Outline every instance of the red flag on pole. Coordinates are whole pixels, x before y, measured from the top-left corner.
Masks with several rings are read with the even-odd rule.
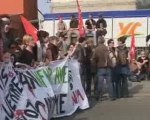
[[[76,0],[78,9],[78,20],[79,24],[78,27],[80,34],[81,37],[84,36],[85,32],[83,22],[82,14],[81,9],[79,3],[79,2],[80,1]]]
[[[131,60],[135,59],[135,39],[134,34],[132,34],[131,39],[131,43],[130,50],[129,55],[130,53],[130,58]]]
[[[20,16],[20,17],[24,27],[26,33],[32,35],[33,38],[36,43],[38,39],[37,34],[37,30],[26,18],[21,15]]]

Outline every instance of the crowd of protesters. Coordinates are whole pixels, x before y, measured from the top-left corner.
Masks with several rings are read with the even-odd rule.
[[[74,15],[71,16],[70,25],[68,30],[65,22],[64,22],[62,17],[60,17],[57,27],[57,32],[56,36],[49,36],[48,32],[41,30],[37,31],[38,41],[35,43],[32,36],[26,33],[22,38],[14,38],[13,32],[11,31],[9,27],[11,20],[9,16],[1,16],[0,23],[0,61],[7,62],[11,61],[16,67],[28,68],[33,67],[38,67],[44,65],[48,65],[52,61],[58,60],[70,57],[74,59],[78,60],[80,67],[80,75],[82,84],[85,91],[88,97],[91,97],[92,91],[92,86],[94,86],[94,93],[96,100],[100,100],[103,98],[104,90],[104,84],[106,84],[108,89],[107,89],[109,96],[110,100],[114,100],[120,98],[129,97],[128,84],[128,80],[132,78],[132,76],[136,76],[138,81],[148,79],[148,75],[149,59],[143,50],[137,60],[131,60],[129,56],[129,51],[125,44],[127,37],[124,36],[117,39],[118,43],[117,47],[114,46],[114,39],[109,39],[106,44],[105,37],[107,33],[107,24],[105,20],[102,15],[99,15],[99,18],[97,22],[94,20],[92,14],[90,14],[88,19],[85,23],[85,30],[86,35],[83,37],[80,36],[78,29],[78,21]],[[72,41],[72,34],[75,34],[77,41],[75,42]],[[88,39],[87,35],[92,33],[93,39]]]

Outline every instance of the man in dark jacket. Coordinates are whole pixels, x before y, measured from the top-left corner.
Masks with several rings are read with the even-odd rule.
[[[111,100],[115,100],[113,98],[113,90],[111,76],[111,61],[109,57],[109,52],[107,46],[104,45],[105,40],[104,39],[104,38],[100,36],[98,39],[99,43],[98,47],[96,48],[92,57],[92,62],[95,66],[96,64],[97,70],[97,74],[98,78],[96,90],[96,100],[99,100],[99,98],[102,98],[103,91],[104,79],[106,80],[108,87],[109,96]]]
[[[96,23],[96,30],[97,28],[96,34],[96,38],[98,41],[98,37],[101,36],[105,36],[107,33],[107,29],[106,31],[107,25],[107,23],[105,19],[104,19],[102,14],[100,14],[99,17],[98,21]]]
[[[80,72],[81,80],[84,90],[86,86],[86,84],[85,86],[86,82],[85,79],[86,75],[85,62],[86,52],[84,47],[84,43],[85,39],[84,37],[80,37],[79,40],[79,42],[73,55],[73,58],[77,60],[78,60],[78,61],[80,65]]]
[[[11,44],[15,41],[14,29],[12,28],[10,28],[11,20],[9,16],[7,15],[2,15],[1,18],[2,22],[1,31],[1,35],[3,42],[3,47],[6,51],[7,50],[9,49]]]

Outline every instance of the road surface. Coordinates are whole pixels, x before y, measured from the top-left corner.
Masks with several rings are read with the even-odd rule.
[[[77,112],[72,115],[72,116],[55,119],[53,120],[150,120],[150,81],[143,81],[141,82],[130,82],[129,84],[130,92],[132,96],[133,97],[127,98],[122,98],[115,101],[111,101],[108,99],[107,98],[103,101],[98,101],[98,102],[93,98],[89,101],[92,107],[86,110],[77,110]]]

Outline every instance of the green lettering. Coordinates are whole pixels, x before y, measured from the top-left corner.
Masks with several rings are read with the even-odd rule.
[[[50,83],[51,83],[51,79],[52,71],[49,67],[44,69],[43,68],[43,72],[44,74],[47,78],[49,82]]]
[[[64,83],[65,81],[65,75],[66,75],[65,71],[65,67],[62,68],[58,67],[56,69],[55,82],[55,84],[60,83]]]
[[[34,75],[36,78],[40,86],[41,85],[43,87],[47,87],[44,81],[43,80],[44,77],[42,73],[43,73],[43,70],[37,70],[34,74]]]

